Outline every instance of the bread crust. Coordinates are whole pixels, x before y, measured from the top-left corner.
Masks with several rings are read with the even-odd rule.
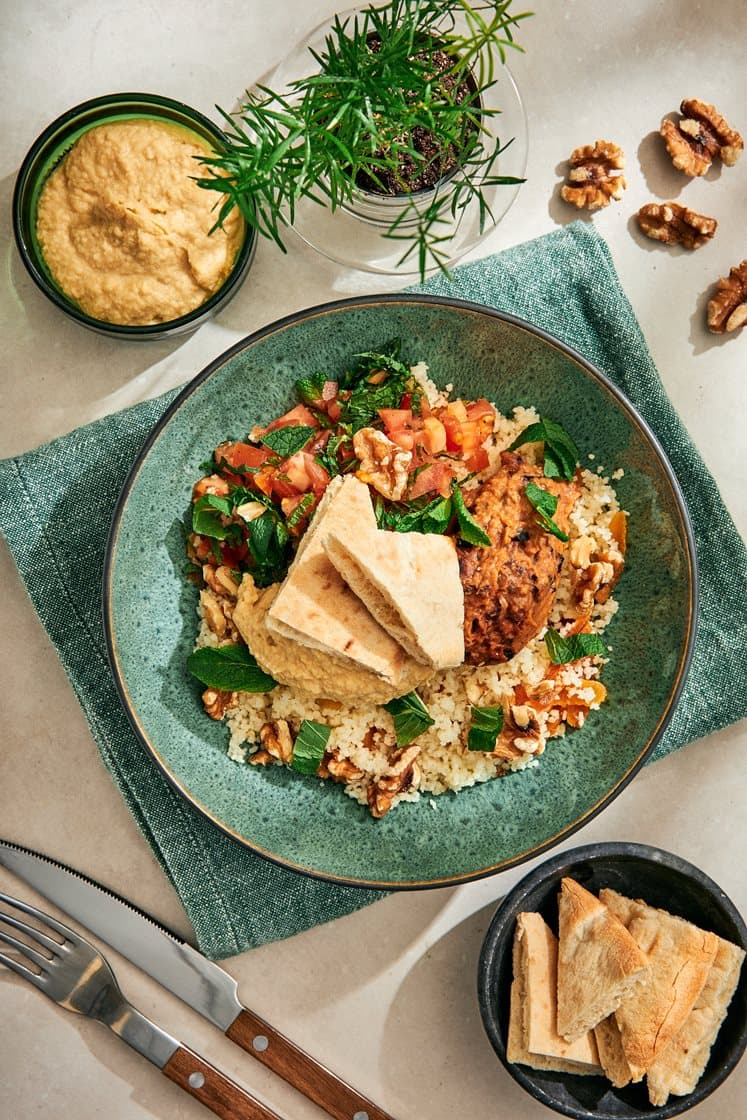
[[[717,952],[702,990],[685,1022],[667,1047],[661,1052],[647,1072],[647,1085],[650,1102],[656,1106],[665,1105],[670,1093],[679,1096],[686,1095],[694,1090],[707,1065],[713,1043],[726,1016],[729,1005],[736,989],[745,955],[744,949],[719,937]]]
[[[559,897],[559,935],[557,1013],[558,1032],[570,1042],[593,1028],[617,1009],[649,969],[648,959],[621,921],[599,899],[570,877],[563,877]]]
[[[600,899],[623,923],[649,959],[650,971],[615,1013],[625,1055],[634,1083],[641,1080],[658,1055],[671,1041],[683,1025],[704,985],[718,947],[717,935],[702,930],[681,918],[650,906],[641,900],[631,900],[606,887],[600,891]]]
[[[568,1043],[557,1034],[555,1009],[557,940],[539,913],[525,912],[517,916],[513,945],[513,975],[507,1048],[507,1060],[541,1069],[592,1075],[602,1073],[595,1040],[592,1032],[573,1043]]]

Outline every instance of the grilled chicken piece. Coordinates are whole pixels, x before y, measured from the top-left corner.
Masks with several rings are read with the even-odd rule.
[[[532,482],[559,498],[553,519],[562,531],[567,532],[569,516],[579,495],[577,484],[544,478],[540,468],[529,464],[514,452],[502,452],[500,470],[465,498],[473,516],[493,542],[490,547],[458,545],[458,552],[464,595],[465,660],[473,664],[509,661],[546,625],[555,597],[567,544],[542,528],[524,492],[528,483]]]

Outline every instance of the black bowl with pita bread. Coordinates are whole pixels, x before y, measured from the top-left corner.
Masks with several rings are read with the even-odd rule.
[[[478,994],[483,1023],[492,1046],[508,1072],[534,1099],[556,1112],[580,1120],[662,1120],[685,1113],[704,1100],[729,1076],[747,1048],[747,926],[734,905],[713,880],[677,855],[649,846],[630,843],[603,843],[572,849],[540,864],[509,892],[497,909],[484,940],[478,968]],[[584,1033],[569,1032],[565,1024],[572,1018]]]

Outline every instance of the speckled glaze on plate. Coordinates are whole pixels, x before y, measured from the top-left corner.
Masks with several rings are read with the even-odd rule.
[[[506,1054],[512,973],[512,949],[516,915],[526,911],[539,911],[553,930],[557,932],[557,897],[562,877],[572,877],[593,894],[606,887],[671,912],[747,950],[747,928],[738,910],[720,887],[701,870],[675,854],[650,846],[624,842],[594,844],[567,850],[539,864],[512,889],[500,903],[486,933],[478,967],[478,996],[484,1027],[493,1048],[509,1073],[527,1092],[546,1107],[575,1120],[667,1120],[690,1110],[713,1092],[733,1070],[747,1047],[747,965],[742,967],[739,984],[711,1052],[706,1068],[694,1091],[686,1096],[672,1095],[664,1106],[649,1105],[645,1081],[616,1090],[605,1078],[539,1070],[508,1062]]]
[[[656,745],[681,690],[694,639],[696,582],[694,547],[685,504],[665,456],[641,418],[606,378],[574,351],[526,322],[477,304],[436,297],[399,294],[345,300],[300,312],[258,331],[214,361],[184,389],[152,432],[125,486],[115,514],[105,570],[105,622],[114,677],[136,733],[172,785],[213,822],[251,850],[296,870],[352,885],[409,889],[456,883],[490,874],[536,855],[572,833],[619,793]],[[550,743],[538,767],[435,799],[403,804],[379,822],[337,786],[287,770],[240,765],[226,758],[227,728],[203,714],[199,687],[184,667],[195,637],[197,590],[183,578],[184,544],[181,523],[202,463],[221,440],[244,437],[254,423],[266,423],[290,406],[293,381],[320,368],[338,374],[356,353],[378,349],[391,338],[402,338],[404,360],[428,362],[433,379],[465,397],[486,396],[503,411],[529,404],[569,428],[584,454],[594,452],[594,464],[626,471],[616,487],[622,507],[630,513],[627,567],[618,588],[621,609],[606,633],[614,654],[603,675],[610,697],[581,730]]]

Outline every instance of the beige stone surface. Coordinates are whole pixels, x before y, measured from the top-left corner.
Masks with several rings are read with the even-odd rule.
[[[742,468],[747,337],[712,337],[704,327],[705,307],[711,285],[746,255],[747,160],[693,182],[674,172],[658,137],[659,120],[691,95],[713,102],[733,125],[746,132],[747,87],[740,0],[631,0],[626,4],[540,0],[520,37],[527,51],[511,63],[525,98],[530,126],[529,180],[509,214],[475,255],[482,255],[549,231],[579,215],[557,197],[568,152],[603,135],[626,150],[627,194],[592,219],[605,238],[670,395],[716,478],[741,531],[747,527],[747,492]],[[49,120],[83,99],[115,90],[136,89],[178,97],[214,116],[214,104],[228,105],[308,28],[335,8],[330,0],[242,1],[105,5],[99,0],[34,0],[4,8],[0,65],[4,140],[0,156],[0,314],[3,330],[0,455],[12,454],[187,379],[235,338],[299,308],[331,298],[399,286],[334,266],[291,237],[288,258],[264,242],[241,293],[210,328],[183,342],[131,345],[100,338],[65,320],[36,290],[16,255],[9,218],[13,180],[27,148]],[[528,868],[461,888],[395,896],[363,912],[228,961],[244,1001],[403,1120],[476,1118],[539,1120],[548,1113],[524,1094],[497,1062],[482,1030],[475,995],[475,961],[496,901]],[[23,590],[7,551],[0,543],[3,737],[0,749],[0,835],[49,852],[90,873],[187,935],[184,913],[100,762],[72,691]],[[208,1114],[97,1024],[72,1017],[0,969],[0,1115],[15,1120],[55,1116],[60,1120],[195,1120]],[[747,778],[744,725],[714,735],[643,771],[610,807],[566,844],[625,839],[660,845],[700,865],[747,913]],[[139,1007],[289,1117],[305,1120],[321,1115],[137,970],[110,954],[124,988]],[[694,254],[668,250],[641,236],[632,215],[649,199],[676,199],[719,220],[717,238]],[[742,1063],[717,1094],[691,1113],[698,1120],[731,1120],[743,1114],[747,1093],[747,1062]],[[0,889],[34,896],[3,871]]]

